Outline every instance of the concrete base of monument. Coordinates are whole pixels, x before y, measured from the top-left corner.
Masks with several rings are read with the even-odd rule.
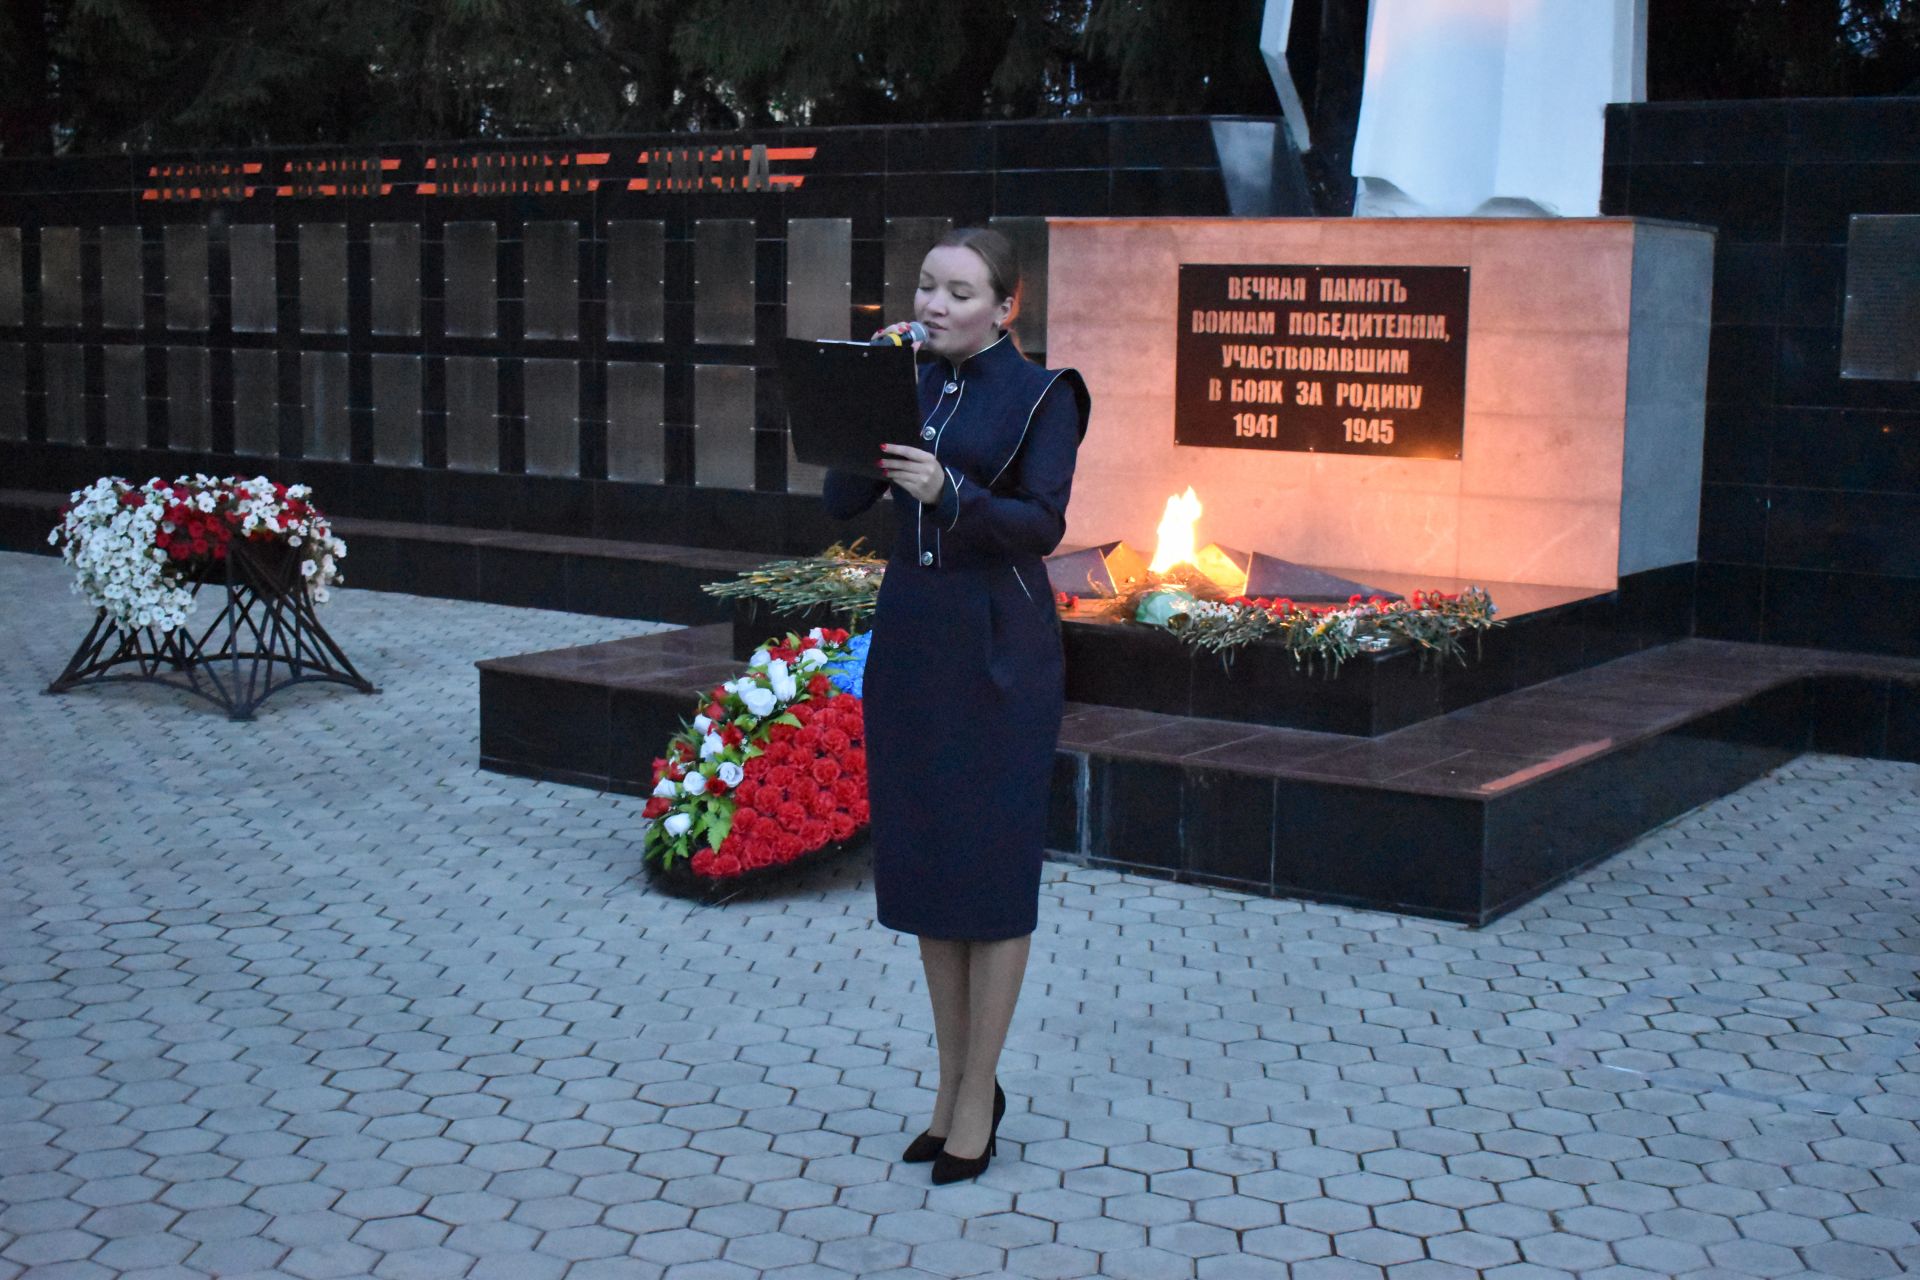
[[[1806,749],[1920,760],[1920,661],[1687,639],[1635,652],[1372,739],[1070,702],[1053,766],[1047,849],[1051,859],[1279,897],[1301,897],[1474,924],[1493,920],[1696,805],[1726,794]],[[731,627],[717,625],[480,663],[480,764],[488,769],[636,795],[651,790],[650,761],[695,707],[696,693],[740,670]],[[1594,615],[1584,632],[1600,646],[1604,619]]]

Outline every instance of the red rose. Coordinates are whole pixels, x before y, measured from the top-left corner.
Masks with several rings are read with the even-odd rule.
[[[820,698],[828,695],[832,687],[830,679],[825,674],[816,674],[808,681],[807,690],[813,697]]]
[[[814,760],[809,771],[813,781],[823,787],[830,785],[842,773],[839,765],[833,758],[822,757]]]
[[[717,702],[707,704],[702,713],[711,721],[720,721],[725,719],[725,709]]]
[[[709,692],[709,700],[717,703],[723,701],[726,696],[726,692],[722,686],[716,684]]]
[[[852,837],[859,828],[850,814],[842,812],[837,812],[828,820],[832,830],[832,838],[836,841],[844,841]]]
[[[718,797],[726,795],[729,789],[727,783],[716,775],[708,780],[705,793]]]
[[[739,746],[743,741],[745,735],[737,725],[730,723],[723,728],[720,734],[723,744],[729,747]]]
[[[668,800],[663,797],[656,796],[649,799],[643,809],[643,819],[657,819],[668,811],[670,805]]]
[[[664,758],[655,758],[652,762],[653,781],[657,782],[664,773],[667,767],[667,760]]]

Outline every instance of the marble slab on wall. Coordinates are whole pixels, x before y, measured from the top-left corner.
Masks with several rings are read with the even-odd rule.
[[[1078,367],[1092,391],[1095,411],[1078,467],[1065,542],[1081,546],[1120,538],[1150,548],[1167,495],[1193,485],[1205,506],[1199,538],[1327,567],[1610,588],[1621,574],[1695,559],[1713,240],[1708,230],[1624,219],[1511,220],[1499,219],[1056,219],[1051,222],[1049,365]],[[1464,435],[1461,460],[1423,460],[1177,446],[1172,442],[1178,267],[1184,263],[1391,265],[1464,265],[1471,268]]]

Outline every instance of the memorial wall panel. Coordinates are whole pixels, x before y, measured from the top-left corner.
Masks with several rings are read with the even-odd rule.
[[[0,342],[0,439],[22,441],[27,438],[26,427],[25,396],[26,349],[24,344],[16,342]]]
[[[607,475],[610,480],[658,484],[666,481],[666,460],[664,410],[664,365],[657,363],[611,362],[608,367]]]
[[[664,335],[664,282],[665,268],[664,223],[657,221],[616,220],[607,225],[608,257],[607,316],[608,338],[621,342],[660,342]]]
[[[417,336],[421,331],[421,234],[417,223],[373,223],[369,229],[369,257],[371,277],[371,333],[383,336]]]
[[[72,343],[49,343],[44,346],[43,376],[45,391],[45,431],[48,442],[82,445],[87,443],[85,400],[84,356],[82,347]]]
[[[145,325],[144,271],[144,237],[141,227],[121,225],[100,228],[102,325],[109,329],[139,330]]]
[[[696,343],[719,345],[750,345],[754,342],[755,246],[755,224],[749,219],[702,219],[695,224],[694,333]]]
[[[240,333],[272,333],[277,331],[279,320],[275,232],[272,223],[238,223],[230,226],[228,233],[232,329]]]
[[[496,359],[484,357],[449,356],[444,363],[447,433],[447,467],[458,470],[493,472],[499,469],[498,370]]]
[[[23,264],[23,247],[21,230],[16,226],[0,227],[0,326],[19,326],[24,324],[25,309],[24,305],[25,295],[22,272]]]
[[[109,448],[144,448],[147,442],[146,347],[131,345],[111,345],[103,349],[105,403],[104,408],[105,438]]]
[[[241,348],[232,351],[233,413],[234,449],[237,454],[270,458],[280,454],[278,354],[271,350]]]
[[[496,337],[498,321],[497,290],[497,229],[493,222],[462,221],[445,224],[443,237],[445,320],[446,334],[451,337],[488,338]]]
[[[702,487],[752,489],[755,481],[756,444],[753,433],[755,384],[754,369],[745,366],[695,365],[694,382],[696,424],[695,437],[695,483]]]
[[[167,329],[179,331],[200,331],[207,329],[209,304],[208,261],[208,240],[206,227],[196,224],[168,224],[163,234],[163,257],[165,272],[165,312]],[[346,271],[343,257],[340,267],[340,278],[344,285]]]
[[[78,227],[43,227],[40,234],[40,269],[41,325],[49,327],[77,327],[82,321],[80,234]]]
[[[525,362],[523,370],[526,409],[525,430],[525,472],[530,475],[577,476],[579,472],[579,371],[577,361],[554,359],[532,359]]]
[[[522,249],[525,310],[525,331],[528,338],[546,340],[570,340],[579,337],[579,227],[574,221],[531,221],[524,227]]]
[[[165,401],[167,420],[167,443],[171,449],[203,452],[211,449],[211,424],[209,370],[209,352],[204,346],[174,346],[167,349],[167,392]]]
[[[348,411],[349,383],[349,357],[345,352],[301,352],[302,420],[303,457],[346,462],[350,457],[350,421]]]
[[[300,330],[309,334],[344,334],[348,325],[347,229],[344,223],[309,223],[300,225],[298,238],[299,252]]]
[[[376,464],[392,466],[418,466],[422,458],[421,410],[422,390],[422,362],[419,356],[375,354],[370,362],[373,403],[373,459]]]

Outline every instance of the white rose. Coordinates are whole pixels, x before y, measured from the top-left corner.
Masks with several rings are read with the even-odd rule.
[[[750,668],[757,669],[766,667],[770,659],[770,655],[764,647],[754,652],[749,661]]]
[[[776,660],[769,663],[767,670],[769,685],[776,698],[782,702],[792,701],[797,694],[796,682],[786,663],[780,660]]]
[[[708,732],[703,739],[700,753],[701,759],[707,759],[720,753],[725,750],[725,744],[717,733]]]
[[[828,659],[826,653],[820,649],[810,649],[800,653],[799,664],[803,671],[812,671],[826,664]]]
[[[690,796],[697,796],[705,793],[707,782],[707,776],[696,771],[689,774],[685,779],[683,785],[686,794]]]
[[[689,829],[692,823],[692,815],[682,812],[676,812],[665,817],[664,822],[665,829],[669,835],[677,837],[685,834]]]
[[[656,784],[652,792],[653,796],[666,798],[671,800],[677,798],[679,794],[679,786],[673,779],[663,776]]]
[[[733,762],[723,762],[718,766],[717,773],[718,778],[730,788],[737,787],[744,777],[744,770],[742,766]]]
[[[735,694],[740,689],[740,681],[731,680],[723,683],[721,687],[726,694]]]
[[[705,734],[713,722],[703,714],[697,714],[692,721],[692,727],[697,733]]]
[[[750,713],[757,717],[764,717],[770,714],[779,703],[772,692],[763,687],[756,685],[741,690],[739,695]]]

